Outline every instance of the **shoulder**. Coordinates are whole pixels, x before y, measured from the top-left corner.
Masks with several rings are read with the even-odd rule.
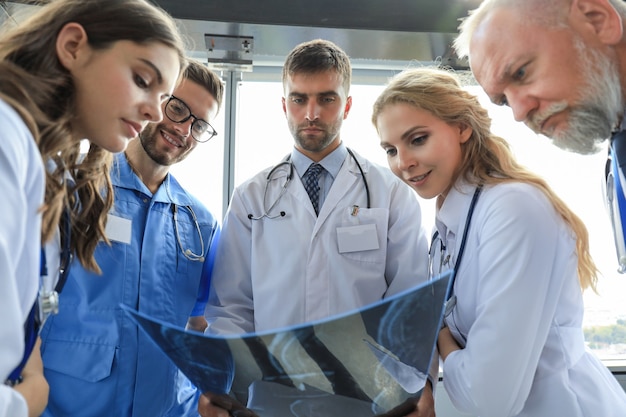
[[[205,224],[210,224],[212,228],[216,227],[219,223],[215,217],[210,211],[202,202],[192,195],[189,194],[190,201],[190,205],[193,209],[197,217],[199,222]]]
[[[0,135],[8,137],[17,135],[22,138],[30,139],[34,143],[32,135],[23,120],[17,112],[16,110],[0,97],[0,120],[2,120],[2,129],[0,129]]]
[[[38,167],[43,171],[43,165],[38,147],[30,131],[22,119],[12,106],[0,98],[0,137],[0,153],[6,158],[6,162],[0,165],[12,165],[15,167],[24,167],[24,169],[28,169],[34,165]]]
[[[535,206],[542,207],[552,206],[549,199],[539,188],[531,184],[519,182],[507,182],[485,187],[480,198],[488,202],[492,205],[501,206],[506,206],[512,209],[519,206],[527,208]]]
[[[173,175],[170,174],[170,186],[174,195],[177,196],[173,201],[180,200],[175,204],[191,206],[199,222],[204,223],[216,224],[218,223],[216,219],[206,206],[195,196],[182,187]]]
[[[379,180],[385,183],[390,184],[404,184],[387,166],[384,166],[365,158],[353,151],[356,159],[365,173],[374,180]],[[358,173],[358,167],[356,167],[356,162],[352,162],[355,166]]]
[[[292,181],[298,175],[292,165],[288,161],[284,161],[277,164],[265,168],[235,187],[235,191],[241,193],[246,193],[258,189],[263,190],[268,181],[279,180],[283,181],[290,175],[292,175]]]
[[[524,225],[529,230],[535,227],[549,227],[559,223],[559,216],[552,203],[542,190],[531,184],[515,182],[486,186],[479,199],[476,210],[478,214],[483,216],[494,225],[499,223]]]

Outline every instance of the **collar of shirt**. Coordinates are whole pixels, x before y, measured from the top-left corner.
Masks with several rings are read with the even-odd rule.
[[[459,182],[451,188],[446,197],[441,208],[437,209],[436,216],[436,227],[446,246],[449,242],[445,243],[450,237],[454,237],[463,231],[462,229],[465,225],[467,214],[476,186],[465,182]]]
[[[333,181],[338,174],[347,155],[347,149],[343,143],[341,143],[338,148],[325,157],[320,163],[331,177]],[[315,162],[294,148],[291,155],[291,160],[300,178],[304,175],[310,164]]]
[[[155,202],[168,203],[173,203],[180,206],[188,206],[192,204],[191,200],[187,194],[172,175],[169,172],[154,196],[132,169],[124,153],[122,152],[115,155],[113,166],[111,172],[111,179],[113,186],[137,191],[143,194]]]

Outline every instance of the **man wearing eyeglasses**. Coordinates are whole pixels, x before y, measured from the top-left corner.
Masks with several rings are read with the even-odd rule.
[[[122,311],[119,305],[124,305],[164,321],[203,332],[206,325],[203,314],[208,294],[212,248],[219,235],[218,222],[198,200],[185,191],[169,172],[170,166],[184,160],[198,144],[210,140],[216,133],[209,123],[217,114],[223,97],[223,86],[218,76],[199,63],[191,62],[174,94],[162,105],[163,120],[149,125],[128,146],[125,153],[117,154],[111,172],[115,202],[107,221],[106,234],[111,243],[100,243],[94,255],[102,271],[101,275],[88,272],[77,263],[72,264],[69,277],[60,297],[59,314],[48,319],[41,334],[45,373],[50,386],[50,400],[44,416],[197,416],[196,389]]]

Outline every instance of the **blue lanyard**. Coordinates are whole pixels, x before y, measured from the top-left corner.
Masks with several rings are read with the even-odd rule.
[[[11,373],[5,382],[5,384],[13,386],[19,384],[21,381],[21,376],[23,369],[33,350],[36,342],[40,326],[39,315],[38,298],[37,298],[31,309],[24,325],[25,341],[25,348],[23,357],[20,363]],[[41,248],[40,267],[40,275],[47,275],[47,270],[44,247]]]
[[[452,274],[449,293],[446,300],[449,301],[454,295],[454,285],[457,272],[462,260],[465,248],[466,240],[475,207],[483,186],[482,184],[479,184],[476,189],[469,207],[463,234],[459,251]],[[446,314],[448,313],[448,309],[451,309],[454,305],[454,303],[447,303],[446,308]],[[439,234],[436,230],[432,238],[431,242],[435,241]],[[445,248],[442,242],[442,249]]]

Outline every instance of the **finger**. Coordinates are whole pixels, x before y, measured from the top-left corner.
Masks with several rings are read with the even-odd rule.
[[[215,406],[222,408],[226,410],[231,410],[234,404],[231,398],[226,395],[212,394],[209,395],[205,394],[209,400],[209,403]]]
[[[258,417],[258,415],[252,411],[248,409],[231,397],[225,394],[205,393],[204,392],[204,396],[209,400],[209,404],[213,406],[221,408],[228,411],[230,416],[239,417]]]

